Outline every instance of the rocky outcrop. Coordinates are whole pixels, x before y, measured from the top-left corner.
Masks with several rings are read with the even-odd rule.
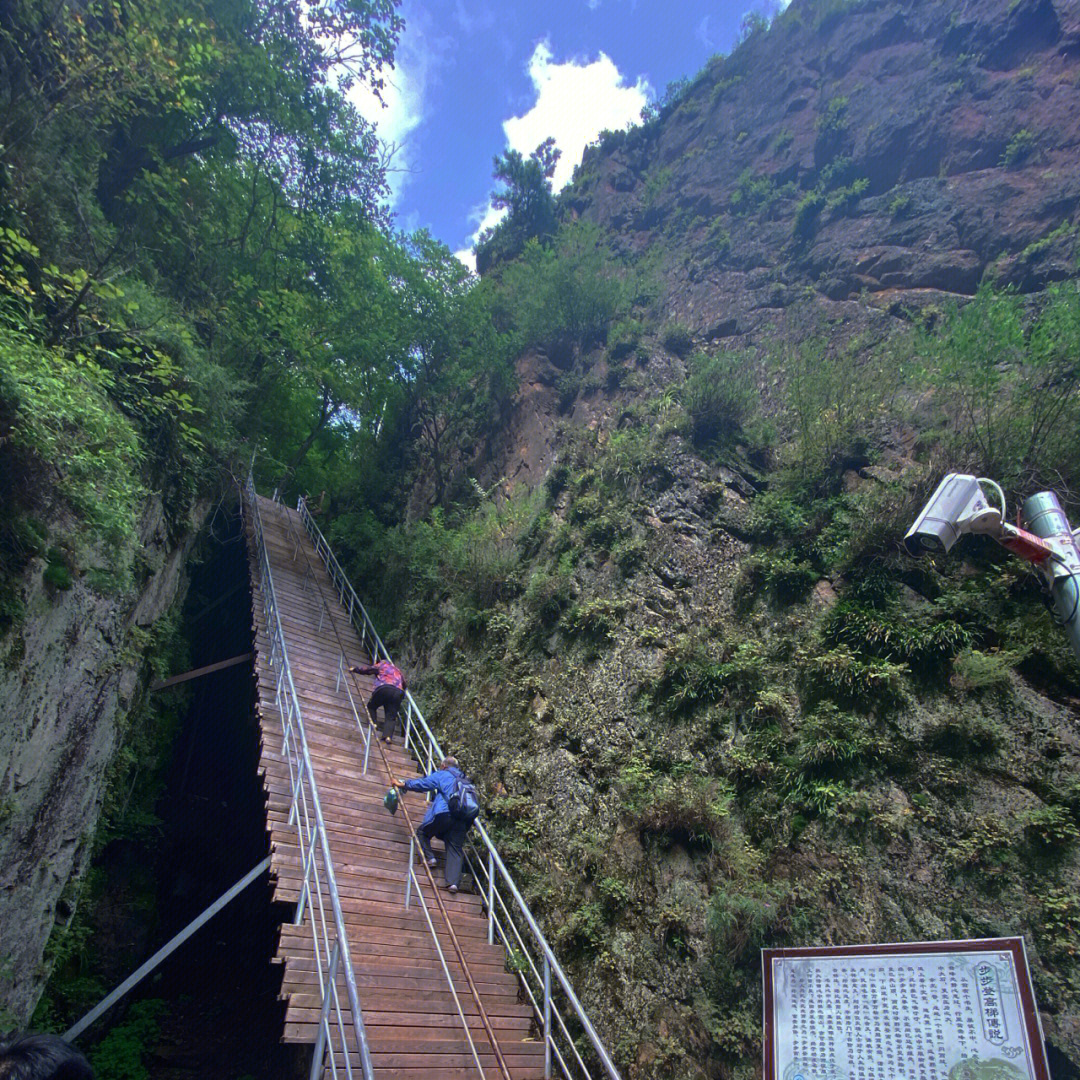
[[[536,350],[519,358],[516,407],[492,440],[480,482],[548,483],[549,502],[527,535],[517,595],[463,618],[441,594],[443,624],[418,641],[420,698],[489,794],[498,837],[628,1078],[760,1076],[759,945],[1026,934],[1054,1076],[1075,1076],[1080,1056],[1076,955],[1079,797],[1076,678],[1048,679],[1049,659],[1012,666],[996,628],[975,644],[991,658],[983,675],[952,662],[926,683],[905,674],[905,700],[873,717],[867,734],[880,756],[856,780],[857,797],[811,805],[777,779],[833,708],[815,700],[813,664],[849,662],[847,646],[816,653],[853,601],[853,582],[829,566],[806,577],[805,551],[750,527],[757,491],[777,478],[736,451],[699,455],[681,436],[661,436],[648,460],[628,464],[630,437],[663,424],[660,402],[683,382],[691,348],[783,354],[784,343],[821,333],[832,345],[860,338],[860,353],[910,323],[911,308],[931,316],[989,283],[1031,292],[1076,275],[1080,221],[1080,6],[1060,0],[794,0],[787,12],[725,60],[713,61],[658,121],[601,140],[559,202],[563,213],[597,225],[606,246],[659,287],[660,303],[633,313],[649,324],[630,356],[597,349],[578,356],[572,375]],[[885,502],[889,485],[912,494],[925,479],[910,456],[916,432],[891,430],[879,439],[880,460],[837,463],[837,486],[879,516],[882,560],[910,520],[912,507]],[[928,620],[932,589],[914,575],[897,589],[897,622]],[[766,413],[780,375],[767,362],[757,385]],[[667,348],[664,323],[680,322],[685,348]],[[693,672],[725,683],[707,704]],[[1023,647],[1039,624],[1031,595]],[[952,565],[955,580],[991,572]]]
[[[660,121],[606,138],[587,152],[574,185],[563,197],[564,211],[602,225],[616,248],[629,256],[659,246],[670,255],[665,271],[671,313],[702,334],[717,322],[744,337],[774,325],[795,296],[810,289],[828,303],[869,296],[871,302],[923,302],[927,293],[970,296],[984,279],[1030,290],[1074,273],[1080,215],[1080,77],[1080,9],[1059,0],[945,0],[901,5],[883,0],[796,0],[768,31],[755,34],[728,58],[712,61]]]
[[[182,587],[184,564],[206,509],[194,510],[179,541],[171,537],[159,499],[152,499],[143,514],[139,534],[143,578],[137,591],[124,595],[102,595],[78,577],[68,590],[56,592],[42,580],[42,564],[32,567],[25,580],[22,599],[28,616],[0,645],[0,998],[5,1003],[0,1028],[27,1022],[49,973],[41,959],[54,924],[72,917],[72,903],[65,891],[85,869],[103,800],[107,771],[117,748],[123,719],[146,682],[140,675],[148,628],[172,606]]]

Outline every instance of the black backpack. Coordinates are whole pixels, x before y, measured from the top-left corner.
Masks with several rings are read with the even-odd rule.
[[[479,803],[476,789],[470,780],[461,774],[455,776],[453,786],[447,801],[451,817],[458,821],[472,823],[479,814]]]

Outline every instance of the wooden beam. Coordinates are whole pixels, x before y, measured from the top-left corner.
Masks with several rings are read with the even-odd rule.
[[[152,684],[149,691],[155,691],[170,687],[196,678],[201,676],[237,665],[253,659],[253,653],[249,651],[229,659],[186,672]]]

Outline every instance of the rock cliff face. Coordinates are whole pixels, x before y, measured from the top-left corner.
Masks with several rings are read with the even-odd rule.
[[[655,259],[666,319],[687,325],[700,347],[733,349],[800,337],[811,320],[835,322],[848,340],[863,332],[875,341],[906,324],[911,312],[969,298],[983,284],[1029,292],[1076,275],[1080,244],[1080,7],[1046,0],[898,3],[881,0],[796,0],[768,31],[752,35],[732,56],[711,62],[658,120],[625,133],[610,133],[589,150],[561,202],[563,215],[595,223],[612,249],[631,262]],[[543,355],[528,354],[518,362],[519,405],[497,442],[489,475],[536,483],[543,479],[556,454],[560,369]],[[630,394],[597,394],[575,402],[573,419],[591,422],[616,415]],[[661,385],[680,370],[670,357],[652,357],[650,375]],[[607,357],[590,356],[595,386],[609,381]]]
[[[54,592],[43,582],[40,565],[29,570],[24,585],[25,620],[8,634],[0,649],[0,852],[0,996],[7,1004],[7,1015],[0,1015],[0,1027],[26,1024],[49,972],[42,962],[44,948],[55,923],[68,921],[74,912],[64,889],[85,870],[103,798],[107,771],[116,749],[125,716],[145,684],[140,672],[151,625],[169,610],[182,587],[184,563],[206,509],[196,508],[180,541],[171,538],[158,500],[150,502],[139,529],[143,570],[142,581],[133,595],[103,596],[77,578],[69,590]]]
[[[628,1077],[751,1077],[760,1072],[760,946],[765,945],[1025,934],[1056,1078],[1080,1070],[1080,916],[1079,671],[1041,612],[1030,579],[991,554],[949,564],[947,579],[899,560],[896,543],[917,507],[916,429],[886,432],[873,449],[835,462],[835,484],[823,499],[780,494],[772,465],[739,448],[710,455],[664,425],[665,391],[683,383],[688,350],[783,349],[813,328],[830,343],[879,342],[916,321],[930,322],[987,283],[1031,292],[1076,276],[1080,216],[1080,6],[1058,0],[799,1],[725,60],[714,61],[655,122],[601,140],[562,199],[563,213],[599,225],[602,240],[633,266],[651,260],[661,291],[661,325],[645,331],[627,359],[597,349],[570,362],[531,351],[520,359],[518,401],[480,480],[547,484],[541,510],[502,518],[489,563],[475,540],[480,588],[433,596],[412,641],[426,668],[419,697],[485,787],[495,829]],[[516,579],[499,580],[491,566],[511,541],[524,560]],[[756,386],[766,404],[784,390],[766,364]],[[682,323],[690,340],[667,349],[662,322]]]
[[[901,4],[885,0],[796,0],[768,31],[754,34],[730,57],[711,62],[658,123],[608,137],[588,152],[566,203],[573,213],[598,223],[623,251],[641,253],[657,245],[668,254],[671,310],[707,338],[739,338],[774,326],[804,288],[832,301],[854,300],[864,293],[878,307],[916,300],[924,292],[971,295],[983,279],[1028,289],[1075,273],[1075,218],[1080,199],[1080,8],[1051,0],[930,0]]]

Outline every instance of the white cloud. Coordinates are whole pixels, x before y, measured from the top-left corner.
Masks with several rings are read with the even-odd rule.
[[[455,257],[473,274],[477,273],[476,256],[473,248],[464,248],[454,252]]]
[[[523,115],[508,119],[503,125],[508,147],[527,155],[551,135],[562,153],[553,178],[553,189],[557,192],[569,182],[586,146],[604,129],[617,130],[639,120],[641,110],[652,94],[650,85],[642,79],[629,86],[612,60],[603,52],[591,63],[572,60],[560,64],[553,62],[553,54],[547,41],[542,41],[534,49],[527,68],[537,94],[535,105]]]
[[[715,49],[716,44],[710,36],[709,29],[710,16],[707,13],[700,21],[695,30],[695,38],[705,47],[709,49]]]
[[[586,146],[605,129],[619,130],[640,119],[641,110],[653,95],[652,87],[643,78],[630,85],[609,56],[602,52],[593,61],[573,59],[556,64],[549,42],[543,40],[535,47],[527,68],[537,96],[533,106],[522,115],[509,118],[503,125],[507,148],[516,150],[528,157],[547,137],[552,137],[562,153],[552,179],[553,190],[558,192],[569,182]],[[478,227],[470,239],[473,244],[482,230],[501,219],[503,212],[495,210],[487,203],[469,217]]]
[[[480,4],[473,8],[467,8],[462,0],[456,0],[454,16],[457,25],[465,35],[472,35],[480,31],[488,30],[494,25],[496,17],[494,9]]]
[[[493,228],[506,217],[508,212],[507,208],[496,208],[489,202],[481,204],[473,209],[469,216],[470,221],[475,224],[477,235],[488,229]]]

